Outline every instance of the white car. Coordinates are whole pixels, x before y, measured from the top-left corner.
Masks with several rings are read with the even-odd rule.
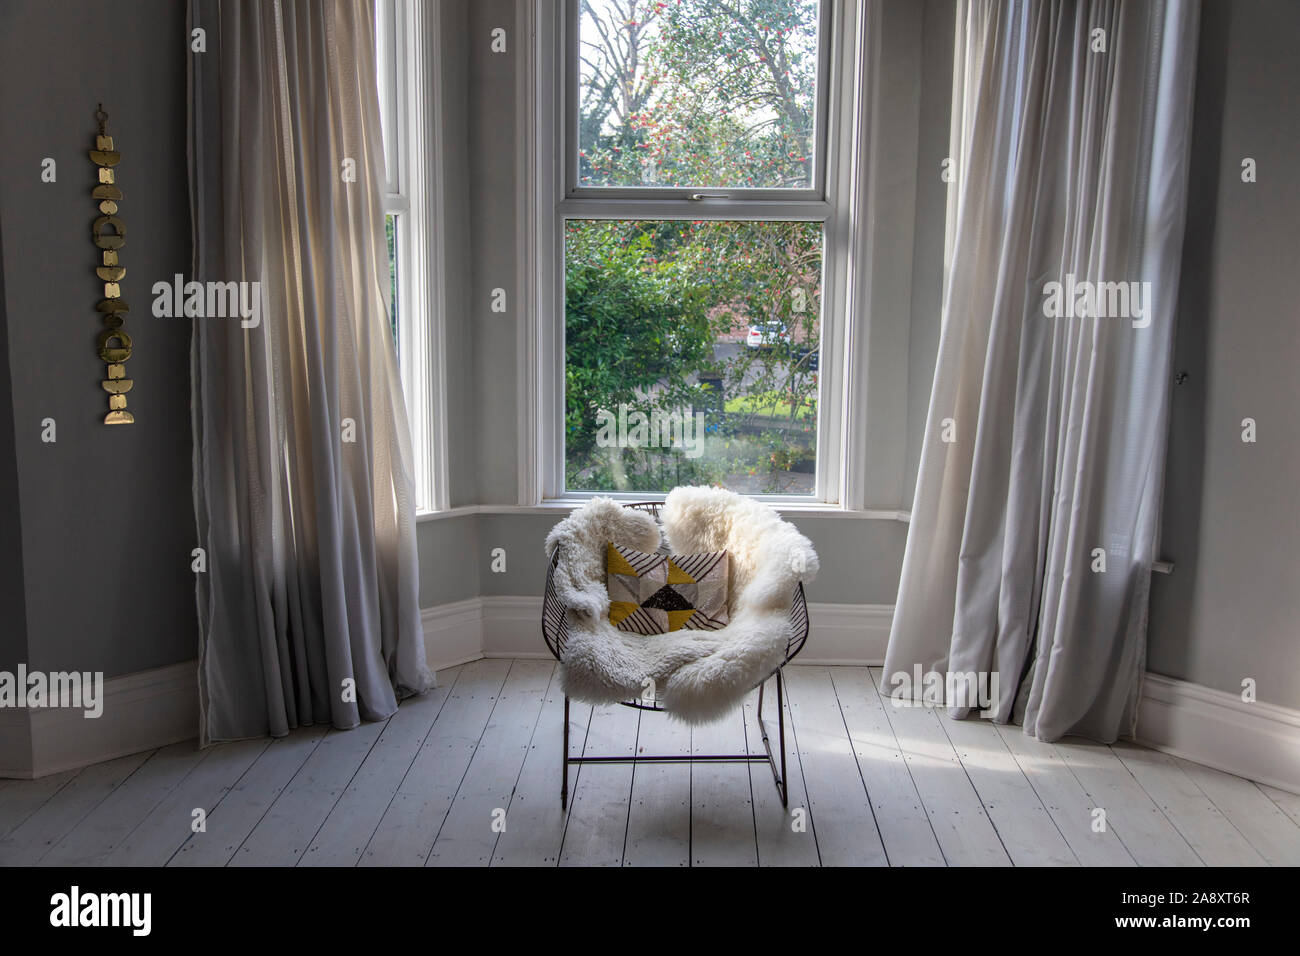
[[[788,342],[790,338],[789,331],[782,322],[764,322],[749,326],[745,343],[746,347],[753,349],[772,348],[779,344]]]

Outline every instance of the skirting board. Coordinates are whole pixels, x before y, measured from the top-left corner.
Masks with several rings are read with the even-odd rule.
[[[426,644],[426,659],[430,668],[435,671],[482,658],[483,652],[484,613],[483,598],[472,598],[467,600],[422,609],[421,614]]]
[[[37,709],[10,712],[10,719],[21,715],[29,734],[28,760],[3,759],[15,752],[7,746],[0,757],[0,777],[35,778],[198,737],[198,694],[196,662],[192,661],[115,677],[104,680],[102,715],[87,719],[82,710],[65,708]]]
[[[1294,793],[1300,793],[1300,711],[1256,701],[1248,704],[1238,695],[1150,673],[1145,676],[1140,702],[1135,740],[1142,745]]]
[[[879,665],[885,660],[885,647],[889,642],[889,623],[893,618],[893,605],[809,604],[809,614],[814,626],[799,658],[801,663]],[[546,658],[552,656],[542,641],[542,600],[538,597],[481,597],[480,616],[482,624],[481,657]],[[453,632],[451,645],[445,650],[429,650],[430,666],[435,659],[459,657],[469,645],[462,632]],[[442,640],[431,640],[427,616],[425,622],[425,648]],[[459,610],[472,601],[459,601],[454,607]]]

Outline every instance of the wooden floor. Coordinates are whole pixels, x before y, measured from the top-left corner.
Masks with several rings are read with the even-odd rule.
[[[983,721],[954,722],[928,710],[882,705],[879,670],[857,667],[792,667],[787,670],[791,800],[784,812],[765,764],[589,764],[571,769],[569,812],[559,808],[560,731],[564,704],[553,664],[539,661],[484,660],[440,672],[437,690],[403,704],[392,719],[343,732],[310,727],[280,739],[237,742],[201,751],[188,742],[33,781],[0,781],[0,865],[670,865],[1300,865],[1300,797],[1132,745],[1101,746],[1077,739],[1050,745]],[[752,696],[743,712],[715,726],[692,730],[658,715],[621,707],[571,708],[573,753],[711,753],[762,749]]]

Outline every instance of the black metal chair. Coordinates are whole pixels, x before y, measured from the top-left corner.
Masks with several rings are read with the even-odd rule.
[[[566,694],[564,701],[563,756],[561,798],[562,807],[567,807],[568,774],[571,763],[631,763],[766,762],[770,765],[783,808],[788,806],[786,759],[783,668],[800,652],[808,637],[810,624],[804,588],[801,581],[795,588],[789,617],[790,629],[785,655],[780,665],[756,685],[759,691],[757,713],[765,753],[753,753],[709,755],[648,755],[620,756],[589,755],[571,756],[569,748],[569,724],[570,700]],[[542,613],[542,630],[545,643],[558,662],[562,661],[568,633],[567,609],[556,594],[553,578],[560,556],[558,548],[549,561]],[[777,727],[779,760],[773,752],[763,711],[765,685],[775,675],[778,716]],[[660,699],[656,696],[652,698],[639,698],[621,702],[623,706],[652,711],[664,711]],[[662,501],[629,503],[625,507],[646,511],[658,520]]]

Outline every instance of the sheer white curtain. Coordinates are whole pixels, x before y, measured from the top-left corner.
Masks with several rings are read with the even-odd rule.
[[[202,742],[282,733],[302,724],[328,721],[341,729],[393,714],[399,698],[433,686],[425,660],[419,605],[410,436],[388,322],[388,272],[381,191],[383,160],[374,57],[375,17],[369,0],[190,0],[190,27],[205,30],[207,50],[190,56],[190,152],[195,281],[259,283],[260,324],[246,328],[239,318],[195,317],[192,352],[195,503],[200,543],[207,551],[207,571],[198,575]]]
[[[950,193],[947,274],[939,352],[885,674],[888,687],[897,673],[998,674],[994,720],[1022,720],[1026,732],[1049,741],[1074,732],[1109,742],[1132,729],[1144,666],[1147,600],[1162,485],[1171,354],[1184,220],[1198,13],[1196,0],[962,0],[958,9],[952,137],[957,176]],[[966,701],[951,701],[954,716],[967,716]]]

